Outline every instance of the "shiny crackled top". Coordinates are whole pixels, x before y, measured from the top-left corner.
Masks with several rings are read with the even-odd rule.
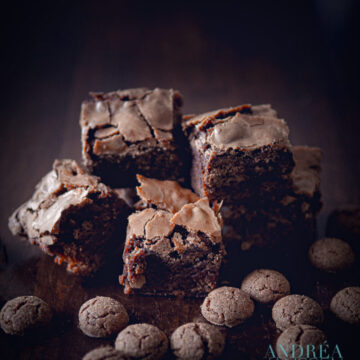
[[[63,211],[73,206],[78,205],[85,201],[90,193],[95,192],[99,193],[105,196],[110,190],[96,177],[88,174],[78,165],[75,160],[55,160],[53,166],[53,170],[48,173],[38,184],[34,193],[30,200],[25,203],[16,210],[9,220],[9,226],[13,234],[25,235],[31,238],[36,238],[48,234],[56,234],[58,231],[59,220]]]
[[[137,194],[147,206],[153,204],[159,209],[167,210],[172,213],[176,213],[178,211],[186,204],[195,202],[201,198],[190,190],[182,187],[175,181],[167,180],[163,181],[147,178],[141,175],[137,175],[137,179],[141,185],[137,187]]]
[[[193,117],[186,121],[183,126],[186,131],[192,131],[195,133],[204,132],[207,139],[207,143],[212,146],[220,149],[239,148],[251,149],[267,145],[271,145],[277,143],[287,145],[289,144],[288,136],[289,134],[289,129],[286,123],[283,119],[279,119],[275,110],[269,105],[259,105],[257,106],[245,105],[218,110]]]
[[[222,222],[218,207],[211,208],[207,198],[200,198],[190,190],[183,188],[174,181],[162,181],[148,178],[138,175],[138,179],[141,184],[137,189],[138,194],[146,208],[129,216],[129,222],[127,236],[129,239],[134,235],[150,239],[169,236],[177,225],[182,226],[190,232],[201,232],[206,234],[213,243],[221,242],[221,232]]]
[[[149,140],[155,138],[158,140],[172,140],[171,132],[179,117],[179,110],[182,105],[182,98],[180,94],[172,89],[158,89],[151,90],[144,88],[121,90],[108,93],[91,93],[92,99],[82,103],[80,123],[85,133],[90,129],[94,130],[93,135],[97,142],[94,145],[94,153],[112,153],[121,151],[127,147],[127,142],[131,143],[141,141]]]

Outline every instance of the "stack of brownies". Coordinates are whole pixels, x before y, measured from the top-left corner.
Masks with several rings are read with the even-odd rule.
[[[298,232],[309,237],[314,236],[317,214],[321,208],[320,181],[321,149],[302,146],[292,147],[288,139],[289,131],[288,126],[269,105],[244,105],[218,110],[195,116],[182,117],[181,108],[183,100],[179,92],[173,90],[140,88],[106,93],[91,93],[91,99],[83,102],[80,121],[83,157],[86,172],[73,160],[56,160],[52,171],[45,176],[37,186],[33,197],[14,212],[9,221],[10,228],[13,233],[27,238],[56,259],[58,263],[65,261],[69,271],[83,275],[93,274],[105,263],[120,262],[118,253],[122,250],[123,272],[119,278],[127,293],[134,292],[145,294],[203,296],[216,287],[221,265],[226,254],[225,248],[237,247],[244,251],[256,247],[292,246]]]

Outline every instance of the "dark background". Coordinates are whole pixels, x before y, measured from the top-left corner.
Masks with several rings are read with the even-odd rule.
[[[360,202],[359,177],[360,173],[359,126],[359,24],[359,2],[350,0],[320,0],[316,1],[279,1],[219,2],[202,4],[170,1],[166,4],[140,5],[119,1],[53,2],[1,3],[1,50],[0,213],[0,237],[6,247],[8,264],[19,264],[38,253],[37,249],[21,243],[12,237],[7,227],[8,216],[16,207],[29,198],[36,183],[51,167],[54,158],[81,158],[80,133],[78,122],[81,101],[86,98],[89,91],[105,91],[139,86],[173,88],[180,90],[185,98],[184,113],[202,112],[220,107],[245,103],[270,103],[290,125],[292,143],[319,146],[324,150],[322,185],[324,207],[319,219],[319,232],[322,236],[327,214],[338,205]]]

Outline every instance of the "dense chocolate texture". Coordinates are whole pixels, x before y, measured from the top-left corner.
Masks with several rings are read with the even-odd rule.
[[[322,155],[320,149],[303,146],[299,147],[291,147],[288,138],[289,131],[285,121],[278,118],[275,111],[268,105],[253,106],[245,105],[232,108],[219,110],[194,117],[184,122],[183,129],[189,138],[193,157],[191,180],[193,188],[200,196],[205,195],[212,201],[223,201],[222,214],[224,221],[224,241],[238,240],[243,250],[249,249],[253,246],[272,246],[278,244],[284,240],[288,241],[299,229],[309,228],[313,233],[316,214],[321,207],[319,186],[320,182],[319,173]]]
[[[136,185],[136,174],[140,173],[146,176],[161,179],[184,180],[186,172],[186,148],[184,138],[180,128],[182,99],[181,95],[177,91],[157,88],[153,90],[139,88],[105,93],[91,93],[92,99],[82,103],[80,123],[82,132],[82,148],[84,164],[91,173],[101,177],[103,182],[114,187],[131,187]]]
[[[129,213],[129,206],[109,188],[100,182],[98,178],[87,174],[74,160],[55,160],[52,171],[47,174],[39,183],[31,199],[19,207],[12,215],[9,220],[9,227],[13,234],[27,238],[30,242],[39,246],[44,252],[54,256],[57,263],[66,262],[68,271],[83,275],[87,275],[97,270],[102,264],[109,251],[113,252],[121,246],[121,238],[124,237],[126,218]]]
[[[184,130],[189,136],[193,159],[191,174],[192,187],[201,196],[207,196],[210,201],[222,199],[225,203],[233,201],[252,201],[255,191],[260,199],[263,195],[272,196],[281,196],[282,189],[278,185],[285,175],[290,174],[293,166],[293,161],[288,139],[289,130],[284,120],[278,119],[274,110],[268,105],[253,106],[243,105],[231,108],[223,109],[196,116],[187,121],[183,125]]]
[[[314,240],[316,233],[316,217],[322,206],[320,187],[320,176],[322,156],[322,151],[318,148],[303,146],[291,147],[295,165],[289,177],[290,185],[280,199],[270,199],[261,203],[254,194],[253,204],[238,202],[223,206],[222,213],[226,227],[225,239],[236,239],[240,241],[243,250],[247,250],[253,246],[272,246],[286,243],[296,238],[300,238],[302,243]]]
[[[190,190],[182,188],[179,184],[173,181],[161,181],[138,176],[141,186],[136,189],[141,199],[139,206],[145,209],[129,215],[126,243],[123,256],[124,264],[123,274],[120,278],[120,283],[125,286],[125,293],[136,292],[141,294],[204,296],[216,286],[220,267],[225,251],[222,243],[221,230],[222,221],[216,204],[211,209],[207,198],[200,198]]]

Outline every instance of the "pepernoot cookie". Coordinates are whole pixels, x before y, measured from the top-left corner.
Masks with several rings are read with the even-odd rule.
[[[85,302],[81,307],[79,311],[79,326],[83,333],[90,337],[107,337],[117,333],[123,329],[128,324],[129,318],[127,312],[123,305],[118,301],[109,297],[98,296]]]
[[[354,253],[352,249],[349,244],[342,240],[335,238],[323,238],[313,243],[310,248],[308,253],[310,261],[313,265],[315,267],[321,270],[334,273],[345,269],[350,267],[354,262]]]
[[[264,304],[271,303],[275,302],[286,295],[290,294],[290,286],[289,282],[284,275],[279,272],[274,270],[264,269],[257,269],[252,272],[245,277],[240,288],[244,291],[249,294],[252,299],[259,302]]]
[[[126,360],[127,358],[125,357],[118,351],[114,348],[110,346],[106,346],[102,347],[96,348],[87,353],[82,359],[83,360]]]
[[[280,330],[284,330],[292,325],[305,324],[317,326],[321,325],[324,319],[323,311],[321,307],[317,302],[310,298],[306,296],[302,295],[289,295],[282,298],[275,303],[272,310],[272,317],[276,324],[276,327],[280,329]]]
[[[309,348],[313,353],[318,354],[318,347],[326,341],[326,336],[323,331],[314,326],[308,325],[296,325],[288,328],[278,337],[276,344],[276,350],[278,357],[283,360],[292,358],[297,359],[302,357],[302,352],[305,353]]]
[[[344,321],[351,324],[360,324],[360,287],[348,287],[339,291],[332,299],[330,304],[330,308],[333,313],[339,318]]]
[[[254,304],[247,293],[237,288],[224,286],[216,289],[210,292],[201,306],[201,312],[205,319],[212,323],[212,324],[226,326],[231,328],[241,323],[252,316],[254,309]]]
[[[205,323],[187,323],[176,329],[171,336],[170,341],[171,348],[176,358],[186,360],[192,360],[213,359],[221,355],[225,346],[225,337],[220,330],[212,325]]]
[[[23,335],[29,331],[46,325],[52,320],[52,311],[49,305],[41,299],[35,296],[20,296],[9,301],[2,307],[0,314],[0,323],[1,327],[6,333],[14,335]]]
[[[120,332],[117,337],[115,343],[115,348],[125,356],[127,356],[133,359],[148,359],[146,360],[160,359],[164,356],[168,348],[168,340],[165,334],[155,326],[144,323],[130,325]]]

